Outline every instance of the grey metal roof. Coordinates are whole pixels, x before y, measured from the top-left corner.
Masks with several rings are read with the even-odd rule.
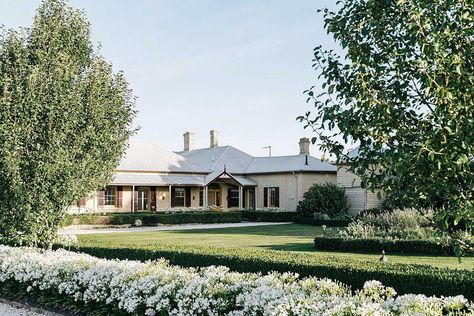
[[[263,157],[258,157],[254,158],[245,171],[246,174],[270,173],[285,172],[332,172],[336,172],[336,166],[322,161],[314,157],[307,155],[308,165],[306,165],[306,155],[294,155],[292,156]]]
[[[204,184],[207,185],[219,177],[224,174],[226,174],[237,181],[239,183],[243,186],[256,186],[257,184],[256,182],[246,177],[242,176],[236,176],[226,171],[222,170],[223,171],[215,171],[209,174],[205,177],[205,181]]]
[[[203,186],[205,181],[205,175],[169,175],[149,173],[122,173],[118,172],[114,174],[112,183],[110,184],[117,185],[132,185],[155,186],[180,185],[184,185]]]
[[[173,152],[164,149],[154,143],[143,141],[130,141],[129,146],[125,153],[125,154],[116,170],[123,171],[144,171],[167,172],[184,172],[207,173],[208,171],[200,166],[195,162]]]
[[[252,160],[253,157],[231,146],[220,146],[222,147],[195,149],[197,150],[177,152],[180,155],[195,162],[206,169],[208,172],[223,171],[225,167],[229,173],[238,174],[243,174],[245,170]]]

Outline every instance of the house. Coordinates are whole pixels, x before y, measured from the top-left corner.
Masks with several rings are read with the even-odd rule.
[[[345,189],[347,199],[349,206],[349,214],[355,215],[366,209],[381,208],[383,201],[383,192],[379,190],[372,191],[361,187],[361,180],[359,176],[349,171],[349,162],[344,161],[337,164],[337,184]],[[357,157],[359,148],[358,147],[348,152],[348,159]]]
[[[299,143],[300,151],[298,155],[271,157],[254,157],[232,146],[218,146],[218,131],[212,130],[210,134],[210,146],[206,148],[194,149],[194,134],[189,132],[184,133],[184,151],[174,152],[166,150],[151,142],[130,141],[129,146],[114,174],[112,182],[103,190],[99,191],[84,199],[80,200],[77,206],[71,207],[70,212],[81,212],[87,210],[110,212],[158,211],[173,208],[192,208],[210,206],[216,206],[225,210],[265,208],[281,208],[289,210],[295,210],[304,193],[315,183],[336,183],[336,167],[311,156],[309,152],[309,138],[302,138]]]

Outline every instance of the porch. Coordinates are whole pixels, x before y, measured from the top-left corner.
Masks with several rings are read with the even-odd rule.
[[[146,175],[136,174],[116,175],[112,184],[97,193],[96,197],[88,200],[82,199],[77,206],[107,212],[123,212],[160,211],[183,208],[196,208],[212,206],[225,210],[252,209],[256,208],[256,185],[252,180],[242,177],[235,177],[224,171],[220,173],[203,176],[179,176],[157,175]]]

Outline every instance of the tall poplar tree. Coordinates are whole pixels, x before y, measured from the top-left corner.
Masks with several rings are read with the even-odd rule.
[[[90,38],[90,25],[85,18],[84,13],[69,6],[62,0],[45,0],[37,10],[32,27],[18,30],[3,30],[0,40],[0,237],[3,242],[43,246],[51,245],[67,208],[97,189],[107,184],[125,149],[128,138],[134,132],[132,121],[135,115],[134,98],[122,72],[114,73],[111,64],[107,63],[101,55],[96,52]]]

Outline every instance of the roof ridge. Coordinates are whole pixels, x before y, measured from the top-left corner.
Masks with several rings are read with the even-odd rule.
[[[212,166],[210,170],[214,170],[215,167],[220,160],[221,162],[221,160],[224,155],[229,149],[230,146],[226,146],[226,147],[220,156],[216,161],[215,159],[215,163]],[[211,148],[214,149],[216,148]]]

